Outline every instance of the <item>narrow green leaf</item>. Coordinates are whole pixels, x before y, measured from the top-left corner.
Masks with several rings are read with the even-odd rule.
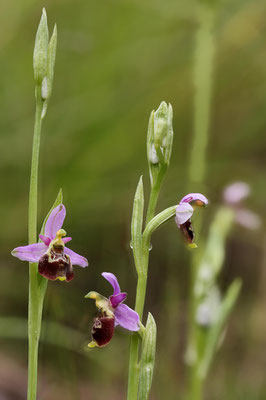
[[[139,180],[134,199],[131,226],[131,244],[133,251],[135,262],[136,267],[138,274],[141,270],[142,246],[142,230],[143,220],[144,200],[143,181],[141,176]]]
[[[140,378],[139,385],[138,400],[146,400],[149,398],[149,394],[151,387],[153,375],[155,360],[156,346],[156,342],[157,330],[155,321],[151,313],[149,313],[148,316],[146,327],[143,337],[142,344],[142,349],[140,365]]]
[[[227,291],[221,304],[218,316],[216,321],[211,328],[208,334],[205,351],[201,362],[199,366],[199,374],[202,379],[205,379],[207,375],[212,361],[214,356],[217,349],[218,342],[229,316],[232,311],[237,299],[239,295],[242,284],[241,279],[236,279],[230,286]]]

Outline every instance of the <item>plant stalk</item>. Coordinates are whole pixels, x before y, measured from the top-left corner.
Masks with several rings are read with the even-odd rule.
[[[196,36],[195,53],[194,76],[195,95],[194,102],[194,136],[190,158],[189,181],[202,185],[205,179],[207,162],[206,161],[206,153],[209,135],[211,104],[211,100],[213,81],[214,36],[213,31],[215,16],[215,6],[200,2],[199,7],[199,26]],[[200,330],[197,325],[195,319],[195,315],[198,304],[194,292],[195,284],[199,262],[198,254],[195,252],[192,258],[190,286],[189,335],[188,339],[187,360],[189,365],[188,400],[201,400],[203,395],[203,381],[199,376],[198,372],[202,350]],[[202,216],[198,222],[197,231],[200,235]]]
[[[37,388],[38,349],[41,328],[41,324],[43,301],[43,296],[40,296],[38,281],[37,263],[29,263],[29,292],[28,315],[28,385],[27,400],[36,400]],[[29,198],[28,225],[28,236],[29,244],[36,243],[37,241],[37,206],[38,184],[38,172],[39,160],[40,140],[42,121],[41,115],[42,111],[43,103],[41,96],[41,87],[37,85],[35,94],[36,98],[36,105],[34,131],[33,141],[31,171]]]
[[[138,333],[133,333],[131,340],[130,353],[129,366],[128,387],[127,400],[137,400],[138,396],[139,372],[139,347],[140,339]],[[135,306],[135,310],[139,315],[141,321],[142,319],[145,302],[147,281],[149,259],[150,243],[143,243],[142,250],[141,265],[136,269],[141,271],[138,275]],[[154,216],[157,203],[162,182],[167,168],[166,166],[162,166],[153,185],[152,185],[146,217],[146,226]]]

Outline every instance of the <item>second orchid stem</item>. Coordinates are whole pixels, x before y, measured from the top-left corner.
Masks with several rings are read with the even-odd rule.
[[[200,1],[198,11],[199,24],[196,37],[195,52],[194,77],[195,92],[194,105],[194,132],[193,143],[190,156],[189,171],[189,182],[195,182],[199,186],[203,184],[206,173],[206,153],[209,136],[210,117],[211,109],[211,102],[213,79],[214,37],[215,5],[206,4]],[[198,253],[194,253],[192,258],[190,290],[189,334],[186,358],[189,365],[189,377],[187,395],[187,400],[201,400],[203,395],[203,381],[199,374],[199,364],[202,350],[201,335],[197,328],[197,324],[195,320],[195,315],[197,306],[197,302],[194,291],[199,263]],[[198,227],[197,231],[200,232],[201,218],[198,222]]]

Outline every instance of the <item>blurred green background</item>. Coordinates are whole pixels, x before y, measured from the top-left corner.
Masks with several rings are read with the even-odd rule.
[[[109,285],[100,275],[102,271],[111,271],[118,276],[122,289],[128,291],[128,304],[133,307],[136,281],[133,259],[129,245],[131,211],[134,193],[140,175],[144,173],[145,193],[148,198],[149,182],[146,161],[146,130],[150,112],[164,100],[173,104],[175,133],[171,163],[159,202],[158,210],[176,204],[187,191],[199,191],[198,187],[187,179],[193,131],[193,70],[195,39],[197,28],[197,1],[152,0],[62,1],[9,0],[1,3],[0,30],[1,68],[0,83],[0,149],[1,189],[0,204],[1,216],[0,249],[1,276],[0,285],[0,399],[18,400],[26,398],[26,367],[27,353],[26,330],[28,280],[28,265],[10,256],[12,248],[27,243],[27,211],[34,108],[34,89],[32,59],[34,39],[42,8],[46,7],[50,30],[56,21],[58,28],[58,47],[53,94],[43,126],[41,148],[38,216],[40,224],[54,200],[59,188],[63,188],[67,215],[64,227],[73,238],[70,247],[88,258],[91,266],[86,270],[75,268],[75,280],[69,284],[57,282],[49,283],[45,302],[44,319],[57,325],[44,325],[40,349],[39,399],[93,400],[112,399],[125,399],[130,334],[118,328],[110,345],[103,349],[87,350],[92,320],[96,312],[95,305],[83,297],[90,290],[96,290],[107,296],[111,293]],[[205,231],[221,201],[223,187],[235,180],[247,181],[252,187],[252,196],[245,203],[262,217],[263,224],[258,232],[249,232],[235,225],[227,244],[227,255],[220,286],[225,288],[237,275],[243,279],[242,293],[230,320],[225,341],[213,365],[205,392],[206,400],[238,399],[261,400],[266,399],[266,352],[265,288],[266,280],[265,186],[266,118],[266,0],[217,0],[214,4],[216,16],[215,31],[215,68],[206,180],[200,189],[210,200],[210,206],[204,213]],[[158,350],[152,399],[178,399],[182,395],[185,384],[184,354],[186,341],[190,256],[173,221],[153,236],[146,309],[152,312],[158,324]]]

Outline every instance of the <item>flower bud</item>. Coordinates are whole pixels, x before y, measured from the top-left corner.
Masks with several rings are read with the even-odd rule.
[[[34,74],[35,80],[37,85],[41,85],[44,78],[46,74],[47,68],[47,59],[49,32],[48,34],[47,16],[44,7],[42,11],[42,16],[40,21],[36,35],[35,42],[33,57],[33,64]]]
[[[148,159],[149,163],[154,164],[164,164],[168,165],[170,161],[172,147],[173,135],[173,128],[172,124],[173,112],[171,104],[167,105],[167,103],[163,101],[159,107],[156,111],[152,111],[149,122],[148,130],[147,145]]]
[[[47,68],[46,75],[43,80],[42,83],[42,96],[43,100],[45,100],[43,107],[42,115],[42,119],[43,119],[45,115],[47,110],[48,104],[52,91],[54,72],[54,68],[56,56],[57,38],[57,28],[55,24],[54,29],[48,46],[47,57]]]

